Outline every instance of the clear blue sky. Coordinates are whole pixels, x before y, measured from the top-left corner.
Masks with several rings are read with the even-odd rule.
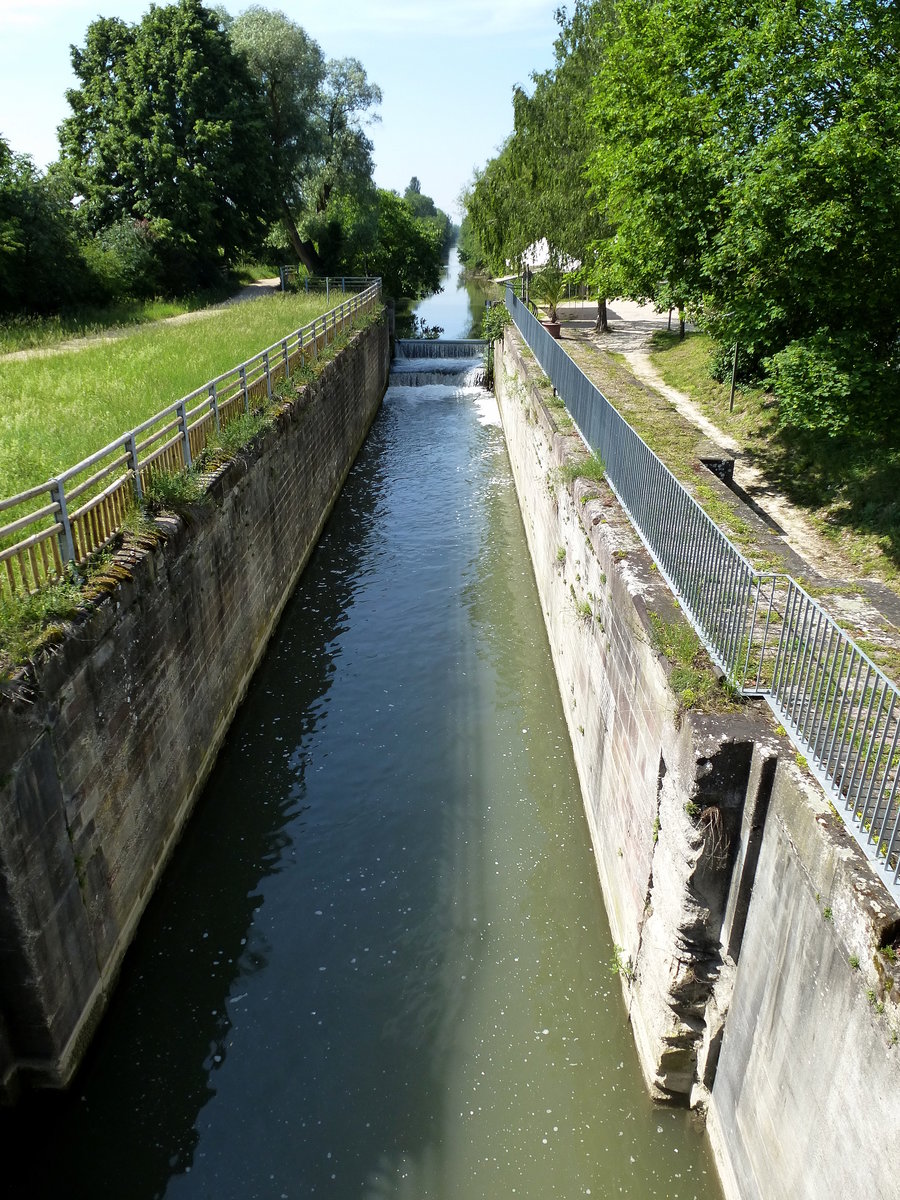
[[[440,207],[456,216],[456,199],[477,166],[483,166],[512,129],[512,86],[528,84],[530,72],[551,66],[557,0],[455,0],[451,3],[438,0],[285,0],[264,6],[282,11],[312,34],[328,57],[357,56],[384,93],[380,123],[371,127],[378,185],[402,191],[414,174]],[[133,23],[149,6],[150,0],[0,0],[0,133],[15,151],[29,153],[41,167],[57,156],[56,127],[69,111],[63,93],[75,83],[70,66],[70,44],[82,45],[87,24],[98,15],[119,17]],[[242,0],[226,0],[224,7],[235,15],[250,5]]]

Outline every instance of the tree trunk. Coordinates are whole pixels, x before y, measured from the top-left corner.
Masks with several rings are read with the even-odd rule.
[[[596,322],[594,327],[594,331],[600,333],[607,333],[609,330],[608,322],[607,303],[606,298],[598,298],[598,313]]]
[[[679,310],[679,339],[684,341],[686,330],[686,318],[683,310]]]
[[[282,201],[280,206],[283,219],[293,248],[299,260],[311,274],[322,273],[322,262],[313,244],[301,238],[291,213],[286,203]]]

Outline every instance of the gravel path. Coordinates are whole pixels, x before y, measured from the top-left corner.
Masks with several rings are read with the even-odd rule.
[[[735,460],[734,480],[766,517],[778,527],[787,545],[820,574],[830,577],[846,577],[850,566],[821,536],[804,512],[793,504],[769,482],[737,441],[713,423],[686,394],[666,384],[651,360],[649,349],[652,334],[668,327],[668,314],[656,312],[651,305],[641,305],[631,301],[615,300],[608,304],[609,334],[594,334],[593,327],[596,317],[596,305],[583,303],[561,308],[562,321],[584,336],[596,347],[622,356],[637,379],[663,396],[688,420],[709,439],[733,455]]]
[[[272,294],[280,290],[280,278],[256,280],[226,300],[215,305],[151,322],[146,322],[112,329],[106,333],[68,339],[50,346],[15,351],[0,355],[0,362],[22,361],[81,351],[96,345],[115,341],[135,335],[149,325],[182,324],[207,318],[224,308]]]

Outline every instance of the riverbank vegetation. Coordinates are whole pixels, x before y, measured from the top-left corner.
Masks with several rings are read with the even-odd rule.
[[[84,44],[71,52],[76,84],[67,94],[71,112],[60,127],[60,159],[41,173],[27,156],[13,153],[0,135],[0,315],[6,347],[45,341],[54,321],[28,329],[28,317],[55,318],[61,330],[95,329],[106,320],[120,324],[157,297],[217,298],[238,286],[234,270],[241,262],[299,263],[309,274],[382,275],[388,293],[416,298],[437,289],[442,262],[455,230],[414,178],[403,195],[375,187],[368,126],[375,120],[382,93],[357,59],[326,59],[317,43],[283,14],[254,5],[235,19],[196,0],[153,6],[135,25],[116,18],[98,18],[87,27]]]
[[[469,192],[463,242],[469,261],[483,261],[499,274],[544,237],[555,254],[579,260],[581,276],[599,296],[624,296],[678,309],[700,324],[716,342],[718,374],[729,371],[735,341],[741,378],[764,385],[777,400],[777,422],[838,438],[850,432],[878,437],[900,416],[900,151],[899,10],[881,0],[816,0],[797,9],[769,0],[714,0],[701,7],[689,0],[581,0],[561,15],[554,67],[514,97],[514,131],[500,152],[477,176]]]

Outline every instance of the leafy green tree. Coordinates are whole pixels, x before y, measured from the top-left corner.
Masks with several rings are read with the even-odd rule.
[[[439,230],[431,221],[418,219],[407,202],[395,193],[379,188],[377,195],[378,205],[377,209],[378,219],[376,240],[368,258],[370,272],[381,276],[386,293],[399,298],[416,299],[439,290],[443,269],[443,246]]]
[[[17,311],[47,312],[80,298],[91,288],[92,278],[79,249],[73,209],[65,193],[54,178],[41,175],[27,156],[12,153],[4,139],[0,138],[0,311],[7,313]]]
[[[605,194],[619,227],[612,253],[630,294],[689,306],[723,344],[739,342],[749,361],[766,370],[781,405],[781,420],[836,432],[854,425],[878,424],[897,404],[896,352],[900,333],[900,167],[898,107],[900,16],[895,5],[878,0],[813,0],[801,6],[731,0],[619,0],[612,46],[593,85],[593,179],[596,192]]]
[[[321,92],[326,77],[326,63],[320,47],[302,28],[279,11],[272,11],[254,4],[228,25],[232,46],[245,60],[264,100],[271,176],[280,217],[296,256],[312,270],[316,265],[316,248],[301,236],[297,223],[303,204],[302,183],[317,168],[324,146],[320,122]]]
[[[89,26],[84,47],[72,49],[72,63],[80,86],[66,93],[72,112],[59,129],[63,162],[76,193],[82,197],[81,217],[92,234],[123,219],[147,221],[171,286],[185,286],[211,277],[244,246],[260,237],[272,207],[269,166],[263,136],[263,111],[246,65],[233,50],[219,15],[196,0],[180,0],[173,4],[151,8],[136,26],[114,18],[100,18]]]
[[[598,327],[606,328],[605,298],[611,286],[612,273],[600,254],[600,246],[613,232],[605,204],[597,202],[588,184],[587,173],[592,147],[589,111],[591,84],[605,53],[610,3],[589,4],[579,0],[570,15],[561,9],[557,14],[560,30],[555,45],[555,66],[549,71],[533,75],[531,95],[522,87],[514,91],[514,132],[499,154],[479,177],[467,199],[467,216],[487,260],[494,270],[502,271],[508,263],[519,263],[527,247],[546,241],[553,262],[576,260],[581,264],[581,277],[598,289]]]

